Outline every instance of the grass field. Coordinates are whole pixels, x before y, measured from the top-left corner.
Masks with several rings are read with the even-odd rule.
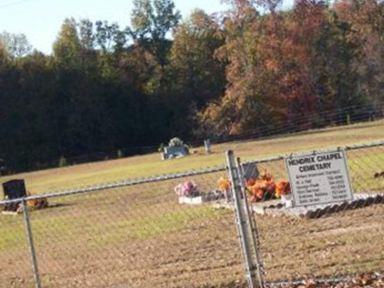
[[[86,164],[63,168],[45,170],[0,178],[0,183],[12,178],[17,177],[25,179],[29,190],[34,194],[88,185],[125,179],[171,173],[207,167],[225,163],[224,154],[226,150],[234,150],[236,154],[244,160],[257,159],[263,157],[300,151],[308,151],[330,147],[336,147],[380,140],[384,140],[384,120],[366,123],[318,130],[266,140],[245,141],[226,143],[213,146],[213,153],[205,156],[203,147],[194,148],[195,154],[183,159],[177,159],[162,162],[158,153],[110,161]]]
[[[178,204],[172,188],[182,180],[173,180],[102,191],[92,194],[51,199],[52,208],[30,213],[43,288],[102,287],[245,287],[244,275],[233,212],[229,210],[217,210],[208,205],[190,207]],[[377,205],[372,207],[339,213],[322,219],[308,220],[285,217],[257,217],[261,236],[261,250],[265,265],[267,280],[274,281],[305,277],[325,277],[383,270],[384,264],[384,205]],[[269,140],[240,142],[215,145],[213,155],[203,155],[202,148],[196,148],[198,153],[186,158],[162,162],[158,154],[17,175],[26,179],[28,187],[35,193],[56,189],[136,177],[194,169],[224,163],[224,150],[232,149],[243,159],[251,159],[283,153],[340,146],[384,139],[384,121],[330,129]],[[33,288],[30,262],[21,215],[13,217],[0,215],[0,288]],[[359,192],[376,192],[384,190],[384,179],[374,179],[374,171],[384,170],[384,147],[350,151],[348,157],[355,190]],[[192,178],[205,191],[215,188],[217,179],[224,173],[211,173]],[[282,160],[260,165],[280,177],[286,176]]]

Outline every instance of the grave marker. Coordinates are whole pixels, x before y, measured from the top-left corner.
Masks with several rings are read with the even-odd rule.
[[[242,164],[244,173],[244,178],[247,180],[253,179],[257,179],[259,177],[259,173],[260,174],[258,169],[256,163],[244,163]]]
[[[187,156],[189,153],[188,149],[184,146],[167,146],[169,147],[165,147],[164,150],[163,156],[165,160],[168,159],[183,157]]]
[[[24,180],[22,179],[15,179],[6,182],[2,184],[4,193],[4,198],[7,200],[12,200],[22,198],[27,196],[27,194]],[[10,203],[5,205],[5,211],[16,211],[18,206],[21,202]]]
[[[204,145],[206,154],[210,154],[211,152],[211,144],[210,139],[208,139],[204,141]]]

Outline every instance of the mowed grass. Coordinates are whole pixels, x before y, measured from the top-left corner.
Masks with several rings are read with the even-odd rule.
[[[234,269],[235,273],[230,276],[230,282],[240,278],[241,258],[235,255],[238,251],[236,232],[232,216],[232,211],[215,209],[209,205],[197,206],[179,205],[172,189],[177,180],[154,185],[144,185],[101,191],[94,194],[51,199],[52,208],[30,212],[34,239],[44,287],[105,287],[118,286],[120,282],[131,287],[188,287],[194,277],[189,273],[197,274],[196,267],[201,267],[202,283],[225,282],[229,271]],[[0,216],[0,283],[0,287],[33,287],[24,285],[31,277],[27,242],[24,232],[22,215],[14,216]],[[100,286],[103,279],[103,274],[110,278],[104,286]],[[181,282],[180,286],[171,286],[176,280]],[[211,279],[217,272],[223,276]],[[157,273],[149,278],[149,273]],[[171,281],[170,276],[178,278]],[[224,252],[229,253],[222,257]]]
[[[224,152],[228,150],[234,150],[236,154],[244,160],[257,159],[278,154],[283,154],[301,151],[307,151],[370,142],[384,139],[384,121],[372,122],[341,127],[331,128],[284,136],[265,140],[243,141],[213,145],[213,154],[205,155],[203,147],[192,148],[193,155],[185,158],[166,161],[161,161],[159,153],[132,157],[116,160],[86,164],[62,168],[52,169],[27,173],[0,178],[0,183],[13,178],[22,178],[26,180],[28,190],[33,194],[38,194],[46,192],[78,187],[133,178],[143,177],[184,171],[225,164]]]
[[[208,206],[200,206],[195,208],[189,213],[184,210],[172,209],[167,205],[167,211],[163,211],[159,213],[146,213],[145,218],[142,212],[137,212],[131,215],[112,213],[107,214],[105,210],[101,210],[105,216],[113,217],[113,224],[110,220],[100,221],[95,221],[99,217],[93,213],[87,212],[83,206],[83,212],[77,215],[69,208],[65,208],[66,212],[60,209],[53,213],[48,209],[41,211],[34,211],[33,220],[33,224],[38,236],[39,245],[46,246],[54,239],[61,245],[69,245],[76,242],[77,244],[90,249],[93,247],[105,248],[112,243],[117,244],[125,241],[144,240],[177,232],[184,229],[193,222],[194,216],[198,215],[208,220],[213,220],[221,215],[226,210],[220,210],[214,209]],[[0,229],[0,253],[5,251],[10,252],[25,248],[26,241],[23,223],[19,220],[16,224],[12,219],[9,221],[3,217]],[[93,235],[89,238],[84,236]]]
[[[52,200],[53,204],[63,205],[30,213],[36,249],[44,288],[103,287],[190,287],[247,287],[239,285],[244,279],[244,274],[234,219],[233,210],[216,210],[209,205],[197,206],[179,205],[171,188],[177,181],[160,184],[102,191],[93,195],[84,195]],[[261,243],[260,247],[267,274],[266,279],[271,282],[306,277],[322,277],[378,271],[384,267],[383,221],[384,205],[375,206],[339,213],[321,219],[309,220],[287,217],[257,216]],[[0,281],[0,288],[29,288],[34,286],[25,284],[31,279],[29,257],[23,229],[23,218],[19,216],[0,216]]]
[[[182,180],[174,180],[101,191],[91,194],[49,199],[53,207],[30,213],[38,259],[44,287],[120,287],[222,287],[240,287],[244,277],[233,211],[213,209],[210,205],[196,206],[179,205],[172,188]],[[340,213],[318,220],[307,220],[285,217],[258,216],[258,224],[261,234],[261,247],[267,273],[266,278],[271,281],[310,276],[324,276],[375,271],[384,268],[383,221],[384,211],[383,204],[372,207]],[[227,143],[213,146],[213,155],[204,155],[202,147],[194,148],[198,152],[183,159],[161,161],[158,154],[133,157],[117,160],[15,175],[1,180],[17,177],[26,179],[28,188],[33,193],[37,193],[130,178],[149,176],[201,168],[225,163],[224,152],[230,148],[244,160],[261,158],[273,155],[335,147],[380,140],[384,139],[384,121],[329,129],[266,140]],[[0,287],[15,288],[33,287],[31,280],[29,257],[22,216],[0,216]],[[356,192],[378,192],[384,189],[384,178],[376,179],[373,174],[384,169],[384,146],[348,152],[350,172]],[[226,172],[198,176],[192,179],[201,187],[208,191],[215,188],[217,179]],[[258,165],[260,169],[267,169],[277,177],[286,177],[283,160]]]

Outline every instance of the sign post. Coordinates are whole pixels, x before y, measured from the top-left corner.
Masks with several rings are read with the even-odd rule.
[[[293,156],[285,159],[285,161],[291,184],[293,200],[293,207],[297,207],[323,205],[340,202],[353,201],[353,193],[349,178],[346,158],[346,154],[344,150],[337,150],[339,151],[315,153],[308,155]]]

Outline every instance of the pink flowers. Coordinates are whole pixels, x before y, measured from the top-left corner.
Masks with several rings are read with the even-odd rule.
[[[174,189],[175,193],[178,195],[176,196],[182,197],[180,196],[191,197],[198,196],[199,194],[199,192],[197,186],[193,181],[188,180],[183,183],[177,185]]]

